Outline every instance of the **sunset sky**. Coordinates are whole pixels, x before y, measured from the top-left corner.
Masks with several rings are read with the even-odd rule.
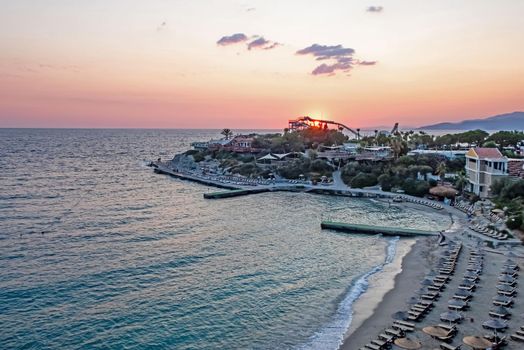
[[[283,128],[289,118],[306,115],[336,120],[354,127],[390,126],[396,121],[410,126],[488,116],[524,109],[524,0],[393,0],[371,1],[349,0],[300,1],[156,0],[97,0],[83,1],[61,0],[0,0],[0,127],[60,127]]]

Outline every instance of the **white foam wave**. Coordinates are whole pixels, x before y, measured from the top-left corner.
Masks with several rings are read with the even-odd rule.
[[[399,238],[396,237],[388,240],[388,245],[386,249],[386,256],[384,262],[374,267],[369,271],[362,275],[354,281],[348,292],[339,305],[331,321],[320,330],[314,334],[308,342],[297,347],[298,350],[338,349],[344,340],[344,335],[351,324],[353,316],[353,306],[360,296],[365,293],[369,286],[369,277],[383,270],[384,266],[393,262],[396,252],[396,248]]]

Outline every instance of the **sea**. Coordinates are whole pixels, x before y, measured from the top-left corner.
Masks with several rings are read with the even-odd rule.
[[[220,137],[219,130],[85,129],[0,129],[0,317],[0,349],[337,349],[351,321],[353,304],[367,289],[369,276],[379,272],[394,257],[398,239],[333,232],[319,229],[321,220],[329,219],[360,223],[405,226],[423,229],[445,228],[449,222],[425,212],[371,200],[296,193],[270,193],[219,200],[205,200],[202,194],[216,189],[154,173],[146,164],[151,159],[168,159],[189,148],[191,142]]]

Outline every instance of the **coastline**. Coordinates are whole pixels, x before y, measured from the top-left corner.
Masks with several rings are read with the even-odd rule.
[[[380,331],[391,323],[391,314],[406,308],[406,301],[413,292],[414,283],[422,278],[429,263],[426,258],[431,245],[431,238],[423,238],[415,240],[400,240],[395,258],[392,263],[385,266],[384,270],[372,276],[369,280],[369,288],[355,303],[353,307],[353,319],[350,327],[347,332],[343,344],[338,348],[342,350],[349,350],[356,349],[366,344]]]

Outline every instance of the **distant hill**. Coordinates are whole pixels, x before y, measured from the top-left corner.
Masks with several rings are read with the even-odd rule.
[[[466,120],[454,123],[448,122],[429,125],[418,128],[418,129],[429,130],[468,130],[479,129],[488,131],[501,130],[524,130],[524,112],[519,111],[511,113],[498,115],[482,119],[478,119]]]

